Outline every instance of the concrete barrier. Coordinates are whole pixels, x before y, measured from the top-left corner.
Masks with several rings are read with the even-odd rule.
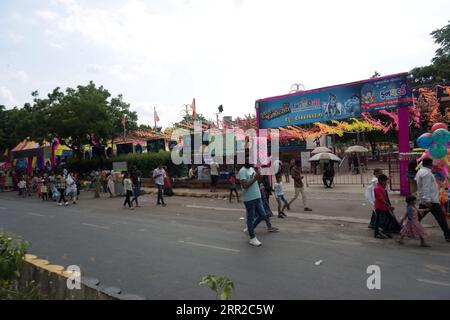
[[[47,260],[39,259],[36,255],[27,254],[24,259],[19,282],[19,288],[24,288],[30,285],[36,285],[38,290],[38,295],[39,299],[50,300],[127,300],[131,299],[136,300],[144,300],[145,298],[140,296],[128,294],[123,294],[121,288],[111,287],[102,287],[99,280],[94,278],[89,278],[81,276],[80,289],[69,289],[67,284],[69,278],[72,274],[66,271],[63,266],[50,264]]]

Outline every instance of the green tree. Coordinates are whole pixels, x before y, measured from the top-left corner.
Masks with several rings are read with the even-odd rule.
[[[126,127],[128,131],[137,129],[137,113],[130,110],[130,105],[123,101],[123,95],[111,99],[111,95],[103,86],[98,87],[92,82],[85,86],[79,86],[75,89],[67,88],[64,92],[58,87],[45,97],[41,98],[38,91],[32,91],[33,102],[24,104],[22,108],[14,108],[7,111],[5,106],[0,106],[0,150],[10,148],[25,138],[30,138],[38,142],[51,141],[54,137],[58,137],[62,143],[72,149],[77,157],[81,159],[83,152],[83,145],[92,145],[109,140],[121,135],[123,131],[122,116],[126,114]]]
[[[186,113],[183,117],[181,121],[174,123],[173,123],[172,127],[177,128],[183,128],[187,126],[192,126],[194,122],[194,119],[190,113]],[[203,125],[209,125],[209,121],[201,114],[196,114],[195,122],[196,121],[201,121]]]
[[[450,82],[450,20],[448,24],[442,28],[436,30],[431,33],[435,43],[439,45],[439,48],[435,51],[435,56],[432,60],[430,65],[415,68],[411,71],[412,77],[412,84],[416,86],[446,82]]]

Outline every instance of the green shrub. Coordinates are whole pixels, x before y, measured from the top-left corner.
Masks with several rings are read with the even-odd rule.
[[[19,288],[18,283],[20,276],[20,272],[22,268],[23,260],[27,251],[28,243],[19,238],[13,234],[10,233],[0,232],[0,300],[25,300],[38,299],[38,288],[34,282],[23,288]]]
[[[20,271],[22,266],[23,260],[27,251],[28,243],[22,240],[13,234],[10,233],[0,232],[0,282],[4,283],[18,279],[20,275]]]
[[[161,151],[157,153],[153,153],[131,154],[110,158],[103,162],[104,163],[103,168],[108,170],[112,170],[112,163],[115,162],[126,161],[129,170],[133,167],[135,167],[141,171],[144,177],[151,177],[152,171],[161,163],[166,166],[171,177],[180,177],[186,174],[187,170],[186,165],[174,165],[171,160],[171,153],[169,152]],[[89,173],[89,172],[101,169],[100,159],[92,159],[84,160],[68,159],[66,163],[68,169],[84,173]]]

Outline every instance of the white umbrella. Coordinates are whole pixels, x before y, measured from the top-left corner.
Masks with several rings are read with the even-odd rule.
[[[364,153],[369,152],[369,150],[362,146],[356,145],[348,148],[345,152],[346,153]]]
[[[328,149],[330,148],[324,147],[318,147],[314,149],[311,153],[311,154],[328,153],[332,153],[332,150]]]
[[[309,159],[309,162],[311,162],[323,160],[337,161],[341,161],[341,159],[337,156],[331,153],[320,153],[315,155]]]

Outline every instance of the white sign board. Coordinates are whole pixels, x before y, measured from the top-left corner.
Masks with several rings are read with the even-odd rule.
[[[311,168],[311,163],[309,162],[310,156],[311,158],[310,152],[301,152],[301,156],[302,170],[310,170]]]

